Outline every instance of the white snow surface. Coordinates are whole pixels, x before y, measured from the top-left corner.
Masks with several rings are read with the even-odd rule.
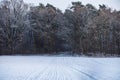
[[[74,57],[59,57],[37,56],[0,56],[0,80],[120,80],[120,58],[92,58]]]

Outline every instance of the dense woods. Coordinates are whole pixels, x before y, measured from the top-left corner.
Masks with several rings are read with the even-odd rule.
[[[90,4],[84,5],[80,2],[72,2],[72,6],[63,12],[59,9],[50,4],[44,5],[41,3],[37,6],[32,6],[27,4],[22,1],[24,0],[12,0],[6,1],[8,0],[4,0],[0,2],[0,55],[7,54],[11,55],[18,54],[40,54],[47,53],[51,54],[61,52],[71,52],[72,54],[89,55],[87,56],[98,55],[105,55],[103,56],[110,55],[120,55],[120,11],[112,10],[104,5],[99,5],[99,9],[97,9],[92,5]]]

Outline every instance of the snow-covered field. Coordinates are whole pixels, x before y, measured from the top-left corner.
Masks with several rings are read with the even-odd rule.
[[[0,56],[0,80],[120,80],[120,59],[118,58],[91,58],[73,57],[56,57],[38,56]]]

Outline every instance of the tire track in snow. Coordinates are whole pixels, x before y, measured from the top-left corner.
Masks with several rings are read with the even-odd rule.
[[[13,60],[9,59],[4,61],[4,59],[2,59],[3,61],[0,68],[2,71],[0,73],[0,78],[2,78],[2,80],[119,80],[120,75],[119,77],[120,72],[119,67],[115,67],[118,66],[119,66],[119,60],[118,60],[115,65],[114,61],[112,59],[111,61],[107,60],[104,62],[101,61],[101,59],[99,60],[89,58],[67,57],[35,57],[31,57],[28,59],[27,57],[19,59],[20,61],[17,60],[12,57]],[[109,71],[113,71],[113,72],[109,74]],[[109,64],[107,63],[105,62],[109,62]],[[107,67],[109,66],[109,69]],[[104,63],[102,64],[99,63]],[[112,66],[109,65],[114,65]],[[112,64],[113,62],[114,64]],[[26,60],[28,61],[25,61]],[[95,68],[96,67],[98,68]],[[112,75],[114,76],[111,76]]]
[[[48,63],[51,63],[54,59],[51,60],[48,60],[48,62],[46,61],[46,62],[44,62],[46,65],[42,65],[38,69],[34,70],[34,72],[31,72],[31,74],[27,77],[27,79],[24,80],[37,80],[38,78],[41,77],[42,74],[44,74],[45,71],[48,69],[49,65]],[[40,71],[38,69],[40,69]],[[41,67],[44,66],[44,67]],[[46,63],[47,63],[47,64]]]
[[[78,68],[81,67],[81,65],[77,63],[79,63],[79,61],[75,62],[77,61],[73,58],[72,57],[70,61],[68,60],[63,61],[66,63],[64,64],[68,64],[69,66],[69,68],[70,68],[81,73],[86,76],[92,79],[93,80],[98,80],[98,79],[88,73],[76,68],[75,66],[76,64]],[[69,61],[69,64],[67,63],[65,62],[67,61]],[[74,63],[73,65],[72,63]],[[71,67],[71,64],[72,64],[72,65]],[[68,57],[68,59],[69,59],[69,58]],[[82,66],[83,67],[83,64]],[[71,63],[70,63],[70,62],[71,62]]]
[[[47,63],[46,68],[44,68],[44,70],[41,71],[40,72],[38,71],[38,73],[36,75],[34,75],[33,79],[30,80],[52,80],[52,78],[54,78],[57,77],[58,74],[57,74],[57,70],[56,67],[57,65],[55,65],[55,63],[56,61],[54,60],[54,58],[53,59],[51,57],[48,62],[44,62]],[[55,80],[57,79],[57,78]],[[56,60],[57,60],[57,59]]]
[[[43,75],[43,73],[47,68],[48,66],[47,66],[42,69],[41,67],[41,71],[35,70],[36,71],[29,73],[31,74],[27,77],[28,78],[24,80],[36,80],[42,73]]]
[[[97,79],[91,75],[87,73],[80,70],[73,67],[71,67],[72,69],[77,71],[81,73],[90,78],[93,80],[99,80]]]

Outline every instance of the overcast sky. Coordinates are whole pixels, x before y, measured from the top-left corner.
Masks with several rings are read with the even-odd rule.
[[[24,2],[31,3],[35,4],[33,5],[39,5],[37,4],[42,3],[46,5],[48,3],[49,3],[58,8],[62,10],[63,11],[70,6],[72,1],[81,1],[83,5],[84,4],[91,3],[93,5],[98,8],[99,3],[100,4],[104,4],[107,5],[107,6],[112,8],[113,9],[120,10],[120,0],[24,0]]]

